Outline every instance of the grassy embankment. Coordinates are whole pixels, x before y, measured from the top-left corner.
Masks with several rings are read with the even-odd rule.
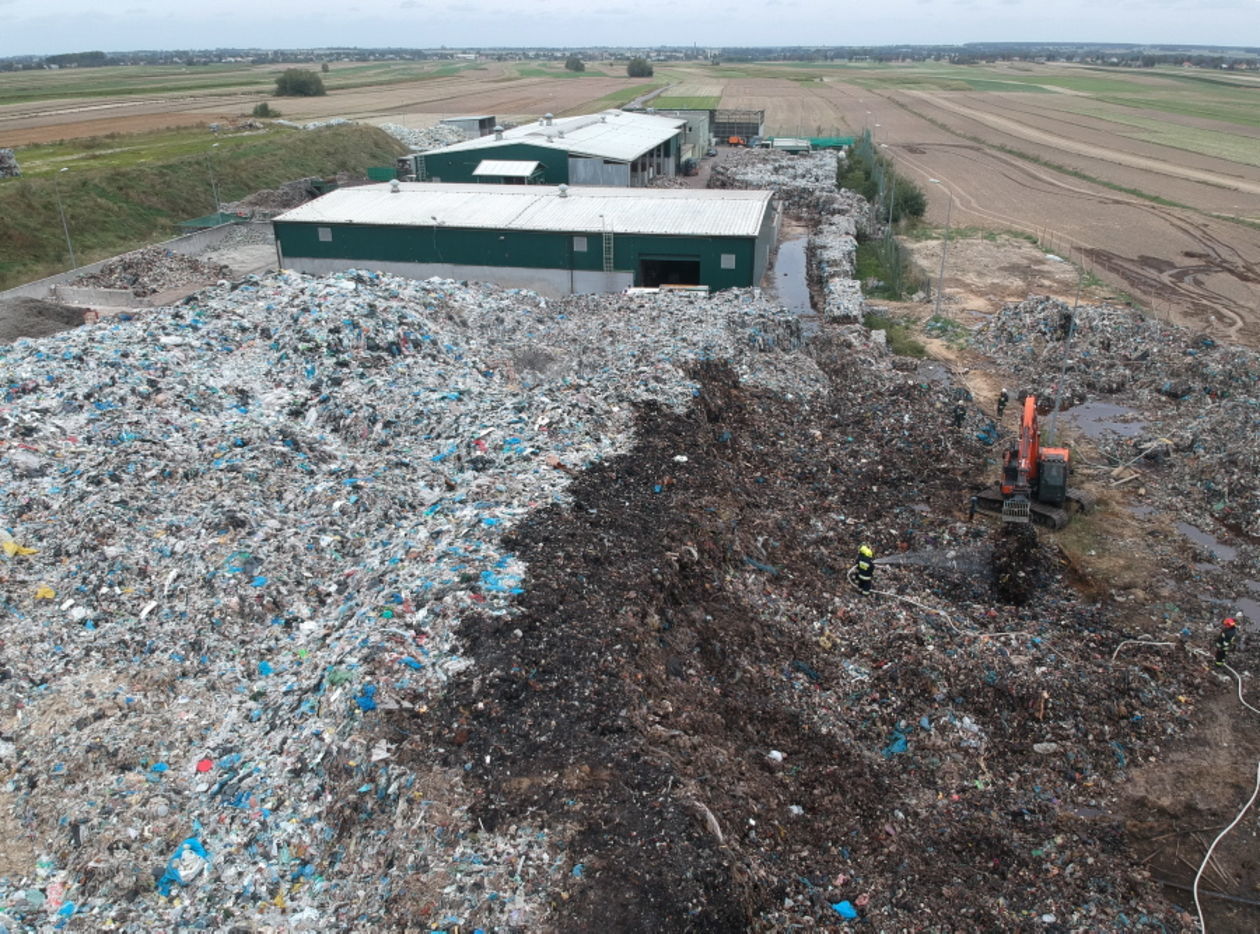
[[[99,160],[55,154],[55,147],[30,147],[32,175],[0,182],[0,290],[62,271],[68,267],[66,245],[58,213],[53,174],[56,166],[67,162],[72,169],[57,178],[77,259],[81,265],[176,235],[178,221],[211,213],[214,209],[209,160],[210,137],[202,131],[193,151],[186,131],[176,131],[164,147],[156,140],[151,148],[128,146],[128,137],[108,140]],[[406,148],[376,127],[354,125],[302,131],[273,128],[269,132],[220,137],[213,153],[213,172],[222,202],[237,200],[249,193],[301,177],[330,175],[343,171],[361,173],[369,166],[390,164]],[[19,162],[26,166],[28,150],[18,150]]]

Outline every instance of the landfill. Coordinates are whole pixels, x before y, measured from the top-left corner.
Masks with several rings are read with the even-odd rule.
[[[149,296],[169,289],[199,285],[231,277],[231,271],[225,266],[206,262],[200,259],[159,247],[148,247],[121,256],[107,263],[98,270],[76,277],[70,285],[78,286],[128,290],[138,297]]]
[[[799,320],[755,291],[544,298],[525,291],[353,271],[320,279],[283,273],[212,287],[165,311],[0,346],[0,574],[0,762],[10,870],[0,877],[0,923],[15,930],[784,930],[870,923],[876,930],[1175,930],[1190,922],[1128,854],[1123,821],[1111,811],[1126,774],[1186,728],[1203,692],[1197,634],[1156,657],[1113,658],[1121,642],[1143,636],[1115,606],[1083,598],[1051,545],[1034,543],[1036,584],[1022,607],[999,601],[982,569],[993,546],[986,526],[966,522],[961,490],[987,469],[988,447],[949,426],[950,395],[858,325],[829,321],[809,340]],[[845,576],[859,543],[920,560],[878,565],[875,596],[860,596]]]
[[[21,177],[21,172],[20,167],[13,149],[9,148],[0,148],[0,178],[4,178]]]
[[[1164,496],[1171,502],[1190,505],[1249,536],[1260,536],[1260,354],[1243,347],[1225,344],[1195,331],[1147,317],[1132,307],[1105,304],[1073,306],[1042,296],[1007,305],[976,333],[973,344],[1019,378],[1019,389],[1047,401],[1058,399],[1065,410],[1088,401],[1111,400],[1140,409],[1142,430],[1133,434],[1107,433],[1099,442],[1114,466],[1138,464],[1163,478]]]
[[[439,123],[427,128],[415,129],[392,123],[380,124],[380,129],[402,142],[414,151],[426,151],[465,141],[468,137],[464,131],[458,127]]]

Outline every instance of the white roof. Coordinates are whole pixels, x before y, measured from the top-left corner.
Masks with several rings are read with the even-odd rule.
[[[589,233],[612,232],[688,236],[758,236],[773,193],[753,190],[624,188],[582,186],[569,188],[563,198],[558,186],[421,183],[387,183],[338,189],[274,218],[278,222],[426,227],[445,226],[454,228]]]
[[[556,118],[546,126],[541,121],[502,131],[503,140],[488,136],[428,151],[426,155],[490,148],[511,143],[524,143],[554,148],[576,155],[604,158],[616,161],[629,162],[675,136],[687,121],[682,119],[614,110],[567,118]]]
[[[487,160],[481,161],[472,173],[473,176],[516,177],[528,178],[541,164],[536,161],[512,160]]]

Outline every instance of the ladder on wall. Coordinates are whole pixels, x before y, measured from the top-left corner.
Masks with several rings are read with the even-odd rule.
[[[602,232],[603,260],[603,271],[610,274],[613,270],[614,254],[614,246],[613,231],[605,227]]]

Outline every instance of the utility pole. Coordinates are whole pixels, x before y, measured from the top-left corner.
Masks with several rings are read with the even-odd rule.
[[[941,259],[938,274],[934,308],[934,315],[940,317],[943,294],[943,280],[952,214],[952,192],[948,191],[938,179],[930,178],[929,181],[942,187],[946,192],[948,197],[945,229],[942,239]]]
[[[60,192],[59,185],[59,180],[60,174],[69,170],[63,166],[54,176],[54,189],[63,230],[65,237],[69,255],[71,269],[77,268],[77,262],[68,228],[68,225]]]
[[[213,163],[213,150],[219,146],[219,143],[214,143],[207,152],[207,161],[214,202],[214,213],[218,214],[220,210],[219,194],[215,177]]]

